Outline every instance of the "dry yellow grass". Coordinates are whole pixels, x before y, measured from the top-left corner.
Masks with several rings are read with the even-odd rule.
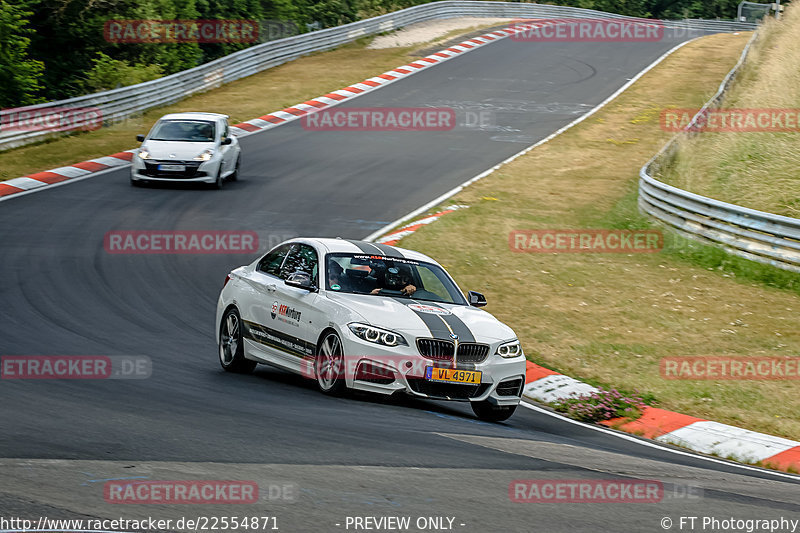
[[[113,126],[96,131],[57,139],[47,143],[31,145],[0,153],[0,181],[107,155],[136,147],[136,134],[146,133],[155,121],[164,114],[172,112],[197,111],[218,112],[230,115],[233,124],[270,113],[364,80],[414,60],[419,49],[480,29],[480,25],[450,32],[428,43],[409,47],[374,50],[364,49],[370,39],[364,39],[332,51],[313,54],[168,106],[148,111],[141,116],[131,118]]]
[[[732,203],[796,218],[800,215],[800,132],[786,133],[754,132],[706,132],[681,140],[678,155],[662,177],[670,183],[694,192]],[[721,108],[770,109],[800,109],[800,6],[788,6],[784,17],[779,21],[768,19],[761,30],[744,67],[723,103]]]
[[[726,72],[733,66],[749,35],[714,35],[683,47],[595,116],[466,189],[451,201],[472,206],[447,216],[402,241],[400,245],[426,252],[444,263],[463,288],[486,292],[490,311],[516,330],[529,357],[571,376],[654,394],[664,408],[783,436],[800,438],[800,422],[796,415],[800,405],[796,382],[699,382],[663,380],[658,371],[662,357],[703,355],[780,356],[800,354],[800,333],[797,322],[800,299],[797,294],[746,283],[690,265],[670,254],[527,254],[510,252],[507,235],[514,229],[624,227],[642,223],[632,206],[639,167],[669,138],[658,126],[660,108],[698,106],[713,93]]]

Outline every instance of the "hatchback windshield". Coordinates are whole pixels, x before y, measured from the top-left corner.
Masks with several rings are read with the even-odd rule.
[[[442,268],[434,264],[407,259],[361,254],[334,253],[327,255],[326,271],[327,275],[326,285],[328,290],[336,292],[407,298],[418,300],[466,305],[464,297],[448,275]]]
[[[178,120],[165,120],[160,122],[156,125],[152,134],[150,140],[158,141],[213,142],[215,138],[214,123],[206,121]]]

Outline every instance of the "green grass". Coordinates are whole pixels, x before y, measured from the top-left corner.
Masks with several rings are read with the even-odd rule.
[[[684,136],[678,141],[678,152],[666,160],[659,178],[675,186],[730,203],[791,217],[800,218],[800,174],[796,171],[800,163],[800,153],[797,149],[800,131],[790,132],[701,132],[690,137]],[[800,7],[789,5],[780,21],[770,18],[765,21],[743,67],[720,105],[721,109],[791,109],[795,117],[800,106],[800,18]]]

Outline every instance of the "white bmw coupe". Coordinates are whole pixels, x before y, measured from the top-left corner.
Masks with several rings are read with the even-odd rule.
[[[227,372],[251,372],[258,363],[272,364],[315,380],[322,392],[332,394],[351,388],[383,394],[402,392],[418,397],[440,400],[469,401],[476,415],[486,421],[502,421],[511,416],[518,405],[525,380],[525,357],[514,331],[480,308],[487,304],[482,294],[470,291],[466,298],[449,274],[435,261],[421,253],[386,245],[340,239],[300,238],[282,243],[252,263],[233,270],[227,277],[217,304],[216,327],[220,363]]]

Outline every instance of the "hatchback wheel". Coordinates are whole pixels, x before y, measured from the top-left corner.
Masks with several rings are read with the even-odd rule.
[[[217,189],[217,190],[222,189],[223,185],[222,170],[222,163],[220,163],[220,166],[218,170],[215,182],[211,185],[212,188]]]
[[[240,154],[237,158],[237,159],[233,173],[228,177],[228,180],[232,182],[237,181],[239,176],[241,163],[241,156]]]

